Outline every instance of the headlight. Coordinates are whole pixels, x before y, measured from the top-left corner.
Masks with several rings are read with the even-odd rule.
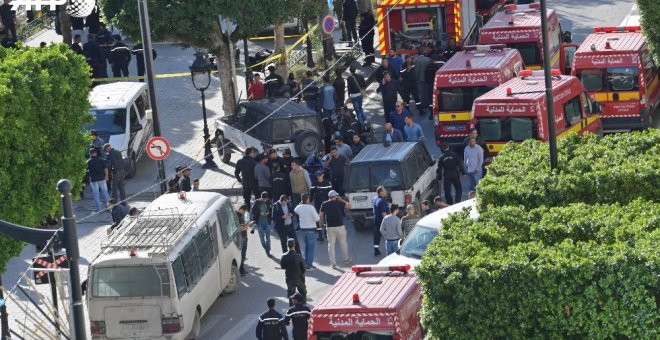
[[[121,151],[122,158],[124,159],[128,158],[128,155],[127,150],[122,150],[124,151]]]

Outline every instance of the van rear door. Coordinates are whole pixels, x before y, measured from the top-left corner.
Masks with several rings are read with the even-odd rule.
[[[106,324],[107,334],[108,338],[156,338],[162,336],[161,313],[161,308],[157,305],[148,305],[144,306],[136,305],[116,307],[106,307],[104,310],[104,319]]]

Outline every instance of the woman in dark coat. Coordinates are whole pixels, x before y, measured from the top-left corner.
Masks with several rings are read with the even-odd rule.
[[[359,35],[362,40],[361,44],[363,52],[365,53],[365,59],[364,66],[369,66],[373,63],[375,63],[374,48],[374,32],[373,28],[375,24],[374,18],[372,13],[368,11],[368,12],[361,13],[361,21],[359,25]]]

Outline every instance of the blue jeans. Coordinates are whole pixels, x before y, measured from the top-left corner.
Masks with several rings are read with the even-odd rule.
[[[248,239],[247,236],[245,236],[241,235],[241,261],[239,269],[240,273],[242,274],[246,273],[244,266],[246,255],[248,243]]]
[[[398,249],[398,240],[386,240],[386,256],[396,252]]]
[[[265,251],[267,255],[270,255],[271,245],[270,236],[271,230],[272,228],[270,224],[259,224],[258,227],[258,231],[259,237],[261,244]]]
[[[479,181],[481,178],[481,172],[477,172],[479,173],[467,173],[467,175],[469,182],[469,190],[471,191],[475,191]]]
[[[360,123],[363,124],[366,122],[366,118],[362,107],[363,99],[361,95],[356,97],[351,97],[351,100],[357,117]]]
[[[108,192],[107,185],[105,180],[101,180],[103,181],[90,182],[91,187],[96,208],[97,211],[101,211],[102,207],[100,203],[99,191],[103,194],[105,203],[107,204],[107,203],[110,199]]]
[[[315,247],[317,236],[317,231],[314,229],[310,230],[301,230],[305,246],[304,253],[305,259],[305,263],[306,267],[312,267],[315,254]]]

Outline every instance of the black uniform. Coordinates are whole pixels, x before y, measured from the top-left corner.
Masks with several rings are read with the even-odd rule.
[[[145,73],[145,69],[144,52],[142,43],[137,43],[133,48],[131,52],[136,58],[136,63],[138,76],[143,76]],[[152,49],[152,60],[155,60],[157,56],[157,53],[155,49]]]
[[[292,333],[294,340],[307,340],[308,321],[310,317],[311,311],[309,307],[303,304],[296,304],[288,310],[285,315],[285,324],[288,325],[291,323],[293,324]]]
[[[104,64],[111,61],[110,57],[111,55],[110,50],[111,52],[112,44],[114,43],[114,39],[111,32],[106,29],[102,31],[100,29],[96,36],[96,41],[101,49],[102,55],[104,59]]]
[[[454,151],[447,151],[439,158],[436,173],[436,177],[438,180],[443,179],[443,183],[445,194],[445,198],[448,204],[453,204],[461,201],[462,193],[462,189],[460,179],[460,175],[464,175],[465,171],[463,163],[460,157]],[[451,186],[454,185],[456,201],[454,200],[451,194]]]
[[[83,53],[85,56],[88,63],[92,69],[94,78],[107,78],[107,65],[101,48],[97,42],[92,40],[87,42],[83,46]]]
[[[258,162],[251,157],[246,155],[237,162],[235,169],[235,176],[238,182],[242,184],[243,188],[243,195],[244,201],[246,205],[250,206],[251,197],[254,192],[255,197],[259,197],[259,193],[257,193],[257,185],[254,174],[254,168]]]
[[[264,85],[265,95],[268,97],[272,97],[276,95],[278,91],[284,84],[282,77],[277,74],[273,72],[272,72],[265,78]]]
[[[291,296],[296,293],[296,289],[303,297],[304,301],[306,298],[305,274],[306,268],[303,256],[294,250],[290,250],[285,254],[283,255],[280,262],[281,266],[285,271],[285,275],[287,288],[287,296]],[[291,300],[289,300],[289,305],[292,306],[293,304]]]
[[[129,75],[128,66],[130,62],[131,58],[131,51],[122,41],[118,41],[114,43],[110,52],[110,60],[112,64],[113,77],[123,77],[121,76],[128,77]]]
[[[359,35],[362,39],[361,44],[362,49],[365,55],[365,64],[370,64],[375,62],[374,49],[374,32],[373,28],[375,24],[374,16],[369,11],[362,14],[362,19],[359,25]]]
[[[272,308],[260,315],[256,330],[256,335],[257,339],[262,340],[288,340],[288,333],[284,321],[284,317],[277,311]]]
[[[317,211],[319,211],[320,207],[323,202],[327,201],[329,191],[332,190],[332,186],[329,180],[323,179],[320,183],[315,176],[312,180],[312,187],[310,191],[310,199],[313,203]]]
[[[190,177],[186,176],[182,176],[179,181],[179,187],[181,191],[183,191],[190,192],[192,189]]]
[[[278,171],[271,174],[270,183],[271,181],[271,195],[273,199],[278,200],[283,195],[290,195],[291,191],[289,181],[289,176],[282,171]]]

